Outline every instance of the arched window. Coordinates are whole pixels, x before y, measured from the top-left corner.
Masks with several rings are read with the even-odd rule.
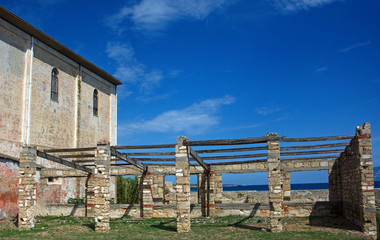
[[[95,89],[93,93],[93,114],[94,116],[98,116],[98,91]]]
[[[53,68],[51,74],[51,100],[58,102],[58,75],[59,73],[57,69],[55,68]]]

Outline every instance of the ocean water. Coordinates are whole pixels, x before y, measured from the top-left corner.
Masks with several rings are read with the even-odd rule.
[[[268,189],[268,185],[236,185],[234,186],[223,186],[223,191],[247,191],[251,190],[262,191],[267,191]],[[294,190],[313,190],[324,189],[328,189],[328,183],[307,183],[303,184],[291,184],[291,189]],[[376,181],[374,182],[375,188],[380,188],[380,181]],[[191,187],[191,192],[195,192],[197,191],[197,187]]]

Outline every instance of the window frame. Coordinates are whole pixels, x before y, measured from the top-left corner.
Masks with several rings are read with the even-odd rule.
[[[93,116],[94,116],[98,117],[99,115],[99,93],[97,89],[94,89],[93,94]]]
[[[53,101],[58,102],[59,96],[59,73],[58,69],[54,67],[51,72],[51,94],[50,99]]]

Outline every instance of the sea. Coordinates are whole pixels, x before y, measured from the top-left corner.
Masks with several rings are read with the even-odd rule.
[[[267,191],[268,189],[268,185],[226,185],[224,186],[223,187],[223,191],[248,191],[252,190],[261,191]],[[324,189],[328,189],[328,183],[305,183],[303,184],[291,184],[291,190],[313,190]],[[375,181],[374,184],[375,188],[380,188],[380,181]],[[191,191],[193,192],[197,192],[197,187],[193,186],[191,186]]]

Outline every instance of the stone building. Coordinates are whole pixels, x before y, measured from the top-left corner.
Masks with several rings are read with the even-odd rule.
[[[0,216],[15,215],[18,211],[17,207],[18,191],[18,160],[23,145],[34,145],[44,149],[53,148],[74,148],[95,146],[98,141],[108,142],[116,146],[117,136],[117,87],[121,82],[63,45],[7,10],[0,6],[0,174]],[[38,189],[50,202],[65,203],[70,198],[84,198],[85,179],[52,179],[47,180],[46,189]],[[45,166],[55,167],[54,163],[38,159],[39,170]],[[115,195],[115,183],[111,192],[111,197]]]

